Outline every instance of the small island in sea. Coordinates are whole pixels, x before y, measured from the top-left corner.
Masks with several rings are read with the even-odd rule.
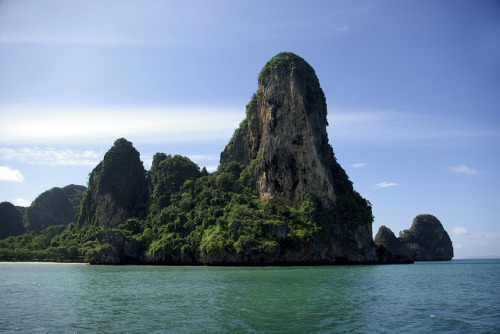
[[[391,230],[382,225],[374,241],[372,234],[373,217],[370,203],[355,190],[345,171],[337,161],[327,135],[327,110],[325,97],[313,68],[302,58],[292,53],[283,52],[272,58],[258,75],[258,88],[246,108],[246,116],[222,153],[218,170],[210,174],[186,157],[161,153],[154,154],[151,170],[146,171],[134,144],[123,138],[118,139],[91,173],[87,187],[71,185],[63,188],[53,188],[43,193],[27,208],[16,207],[5,201],[0,206],[0,261],[44,261],[87,262],[93,264],[255,265],[311,265],[409,263],[416,261],[449,260],[453,257],[453,247],[448,235],[437,218],[431,215],[418,215],[410,228],[396,238]]]

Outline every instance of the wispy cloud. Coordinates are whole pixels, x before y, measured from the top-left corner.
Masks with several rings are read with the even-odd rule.
[[[468,233],[468,230],[466,228],[462,227],[455,227],[454,229],[453,227],[452,233],[455,235],[464,235]]]
[[[218,155],[210,154],[200,154],[198,155],[189,155],[188,158],[194,161],[202,160],[205,161],[210,161],[219,160],[220,157]]]
[[[356,142],[397,145],[410,143],[421,146],[434,145],[446,142],[452,142],[456,144],[457,139],[500,137],[500,129],[492,127],[486,128],[472,124],[453,123],[449,120],[433,114],[420,114],[396,110],[381,110],[365,108],[342,107],[329,104],[329,121],[332,138],[347,140],[352,144]]]
[[[465,165],[456,165],[458,166],[448,167],[446,169],[453,173],[456,173],[470,175],[475,175],[479,173],[476,169],[471,168]]]
[[[12,204],[17,205],[15,206],[27,207],[31,205],[31,202],[23,198],[17,198],[12,201]]]
[[[20,171],[16,169],[13,169],[7,166],[0,166],[0,181],[8,181],[17,182],[19,183],[23,182],[24,178]]]
[[[206,166],[207,171],[211,173],[211,172],[215,172],[217,170],[218,166],[219,165],[212,165],[210,166]]]
[[[99,163],[99,162],[102,157],[102,153],[91,150],[84,150],[84,151],[68,149],[42,148],[34,147],[36,148],[0,148],[0,157],[2,160],[17,161],[30,164],[43,165],[55,165],[72,166],[79,165],[94,166]]]
[[[398,183],[392,182],[381,182],[372,186],[372,189],[379,189],[384,188],[393,187],[398,185]]]
[[[499,257],[500,253],[500,232],[496,230],[482,231],[470,231],[462,227],[457,227],[452,229],[452,238],[454,249],[456,250],[455,257],[458,258],[466,258]]]
[[[51,33],[49,34],[35,33],[29,34],[13,34],[0,37],[0,43],[5,44],[51,44],[82,45],[88,45],[109,47],[128,46],[162,46],[167,45],[167,41],[158,40],[136,39],[124,36],[103,36],[86,34],[66,33]]]
[[[152,142],[183,141],[197,139],[229,138],[244,116],[244,107],[197,106],[184,106],[180,105],[151,108],[108,109],[104,108],[74,109],[70,110],[54,109],[40,109],[21,110],[4,108],[6,112],[2,115],[2,130],[0,134],[0,143],[18,144],[35,142],[47,144],[65,142],[107,142],[123,137],[138,142],[142,140]]]
[[[360,168],[365,167],[369,164],[367,163],[361,162],[363,163],[356,163],[351,166],[355,168]]]

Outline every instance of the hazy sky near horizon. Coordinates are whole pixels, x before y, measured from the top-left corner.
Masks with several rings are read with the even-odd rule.
[[[500,2],[496,1],[199,1],[2,0],[0,6],[0,200],[26,206],[44,191],[56,186],[87,183],[89,174],[117,138],[124,137],[133,142],[148,169],[155,152],[184,155],[212,171],[218,166],[220,153],[245,115],[245,106],[257,88],[257,76],[267,61],[281,51],[293,52],[304,58],[315,70],[327,99],[330,145],[359,193],[373,204],[374,231],[384,224],[396,233],[411,226],[413,218],[420,213],[434,214],[443,224],[453,242],[456,258],[500,256],[500,92]]]

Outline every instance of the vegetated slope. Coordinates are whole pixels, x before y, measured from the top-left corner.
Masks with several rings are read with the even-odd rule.
[[[118,140],[91,174],[88,190],[82,204],[79,225],[86,234],[82,242],[96,238],[97,246],[88,252],[88,260],[96,263],[125,262],[213,264],[267,264],[364,263],[376,261],[371,229],[372,218],[370,205],[354,189],[346,174],[336,161],[326,133],[326,107],[325,98],[313,69],[301,58],[291,53],[282,53],[271,59],[259,75],[258,90],[247,107],[247,117],[241,124],[221,156],[221,163],[217,171],[209,175],[185,157],[156,154],[147,181],[138,154],[125,139]],[[144,201],[143,192],[147,183],[148,199]],[[97,234],[87,233],[99,227]]]
[[[66,226],[71,222],[75,222],[79,205],[86,187],[78,185],[69,185],[62,188],[56,187],[46,191],[39,195],[26,210],[25,222],[27,229],[38,233],[49,226],[56,225],[62,225]]]

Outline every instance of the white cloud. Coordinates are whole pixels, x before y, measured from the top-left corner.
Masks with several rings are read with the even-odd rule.
[[[109,142],[121,137],[138,142],[142,140],[157,142],[181,141],[199,139],[229,138],[244,116],[244,108],[235,107],[199,106],[167,106],[156,108],[119,109],[79,109],[67,110],[49,109],[21,110],[5,108],[5,112],[2,116],[2,124],[3,128],[0,134],[0,143],[36,143],[101,142]]]
[[[364,167],[368,165],[368,163],[356,163],[351,166],[355,168],[360,168]]]
[[[455,258],[477,258],[496,257],[500,257],[500,231],[469,231],[464,228],[459,227],[453,229],[452,240],[455,251]],[[455,234],[455,229],[458,229],[458,234]]]
[[[16,169],[13,169],[7,166],[0,166],[0,181],[4,181],[21,182],[25,179],[24,178],[20,171]]]
[[[187,157],[193,161],[197,161],[201,160],[206,161],[210,161],[219,160],[220,157],[218,155],[200,154],[198,155],[190,155]]]
[[[452,231],[454,235],[464,235],[468,233],[468,230],[466,228],[462,227],[454,227]]]
[[[41,148],[36,147],[34,148],[0,148],[0,158],[4,160],[12,160],[19,161],[31,164],[44,165],[62,165],[67,166],[74,165],[79,165],[94,166],[98,164],[102,156],[102,153],[91,150],[77,150],[67,149]]]
[[[216,171],[218,167],[218,165],[212,165],[210,166],[206,166],[207,171],[211,173]]]
[[[128,46],[151,45],[162,45],[162,41],[142,40],[136,40],[129,38],[123,38],[115,37],[115,38],[93,35],[75,34],[77,33],[52,33],[48,34],[34,33],[29,34],[11,34],[0,38],[0,43],[11,44],[25,44],[29,43],[52,44],[67,44],[84,45],[107,46],[111,47],[116,46]]]
[[[453,173],[457,173],[469,175],[475,175],[479,173],[478,171],[465,165],[456,165],[458,166],[448,167],[446,168]]]
[[[387,143],[394,145],[406,144],[411,143],[420,146],[437,145],[454,140],[464,138],[500,137],[500,131],[494,127],[489,129],[471,124],[451,123],[450,120],[433,114],[420,114],[396,110],[379,110],[367,108],[343,107],[329,103],[329,129],[333,138],[337,140],[341,139],[353,143],[359,142],[368,143]]]
[[[372,189],[379,189],[384,188],[393,187],[398,185],[398,183],[390,182],[381,182],[372,186]]]
[[[31,203],[31,202],[23,198],[17,198],[12,201],[12,202],[14,205],[24,207],[29,207]]]

